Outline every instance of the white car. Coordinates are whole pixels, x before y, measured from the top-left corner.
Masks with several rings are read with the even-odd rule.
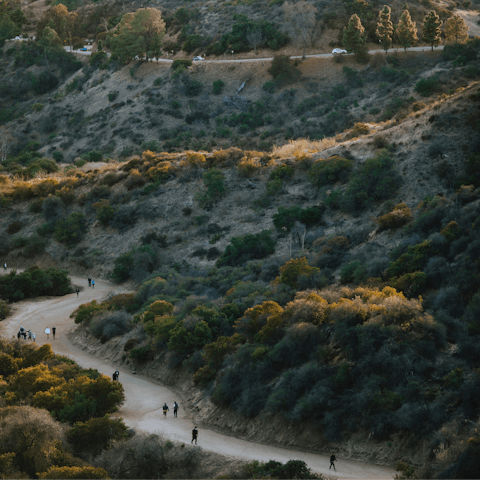
[[[337,48],[336,48],[332,50],[332,53],[335,54],[340,54],[347,53],[347,51],[343,49]]]
[[[203,57],[199,56],[195,56],[194,58],[193,56],[193,61],[203,61],[204,59]]]

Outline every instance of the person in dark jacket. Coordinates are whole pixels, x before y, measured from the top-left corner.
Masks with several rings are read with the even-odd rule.
[[[177,418],[178,406],[178,404],[175,400],[173,407],[174,418]]]
[[[331,457],[330,458],[330,465],[329,469],[331,469],[332,465],[334,469],[336,472],[335,463],[334,463],[336,460],[335,453],[332,453]]]
[[[165,403],[162,408],[163,408],[163,412],[165,419],[167,415],[167,411],[169,410],[169,408],[166,403]]]
[[[192,431],[192,439],[191,443],[193,444],[194,439],[197,446],[198,431],[196,425]]]

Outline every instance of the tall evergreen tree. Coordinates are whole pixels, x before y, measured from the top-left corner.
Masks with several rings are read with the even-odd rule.
[[[379,14],[379,21],[377,24],[376,35],[380,43],[387,54],[388,50],[392,45],[393,30],[393,25],[391,21],[391,9],[389,6],[385,5],[383,9]]]
[[[456,43],[465,43],[468,39],[468,28],[463,18],[458,15],[452,15],[446,22],[444,31],[447,42]]]
[[[366,48],[365,30],[361,23],[360,18],[355,14],[353,14],[350,19],[347,26],[344,27],[342,43],[344,48],[350,53],[352,52],[358,54],[364,52]]]
[[[440,28],[443,23],[439,18],[439,17],[433,9],[424,17],[423,30],[423,38],[425,42],[431,46],[433,52],[433,47],[439,45],[441,32]]]
[[[416,23],[411,20],[410,14],[408,10],[404,10],[400,17],[398,25],[396,31],[398,42],[405,50],[410,47],[414,46],[418,41]]]

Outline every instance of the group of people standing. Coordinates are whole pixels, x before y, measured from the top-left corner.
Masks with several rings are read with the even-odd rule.
[[[95,280],[91,278],[87,278],[89,287],[93,287],[94,290],[95,284]],[[77,297],[78,295],[78,290],[77,292]]]
[[[36,342],[36,336],[34,332],[32,332],[29,328],[28,332],[23,326],[21,326],[17,334],[17,339],[21,339],[22,338],[25,340]]]
[[[198,433],[198,429],[196,425],[192,431],[192,438],[191,443],[193,444],[194,440],[196,445],[197,445]],[[177,418],[179,405],[176,401],[175,401],[173,405],[173,412],[174,418]],[[168,417],[167,416],[167,413],[169,410],[167,403],[164,403],[163,408],[162,406],[164,418]]]

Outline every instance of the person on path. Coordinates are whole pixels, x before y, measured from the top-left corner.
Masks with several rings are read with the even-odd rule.
[[[55,339],[56,327],[54,326],[53,325],[52,330],[53,339]]]
[[[36,342],[36,336],[34,332],[33,331],[32,336],[33,342]]]
[[[94,289],[95,285],[95,281],[93,278],[92,281],[91,281],[93,289]]]
[[[47,335],[47,341],[49,338],[50,330],[51,329],[47,327],[45,330],[45,332]]]
[[[28,340],[32,340],[32,334],[31,330],[28,330]]]
[[[91,286],[92,279],[90,278],[88,278],[88,284],[90,288]]]
[[[197,446],[198,431],[196,425],[192,431],[192,439],[191,443],[193,444],[194,439]]]
[[[167,415],[167,411],[169,410],[169,408],[166,403],[163,406],[163,412],[165,419]]]
[[[17,333],[17,339],[20,339],[21,334],[20,331]]]
[[[7,271],[7,263],[4,263],[3,267],[4,269],[4,273],[8,272]]]
[[[77,289],[76,292],[77,294],[77,298],[79,295],[79,289]]]
[[[119,371],[117,370],[115,370],[115,376],[117,381],[118,381],[119,375]]]
[[[174,418],[177,418],[178,404],[175,400],[173,407],[173,410]]]
[[[331,457],[330,458],[330,465],[329,469],[331,469],[332,465],[334,469],[336,472],[335,463],[334,463],[336,460],[335,453],[332,453]]]

